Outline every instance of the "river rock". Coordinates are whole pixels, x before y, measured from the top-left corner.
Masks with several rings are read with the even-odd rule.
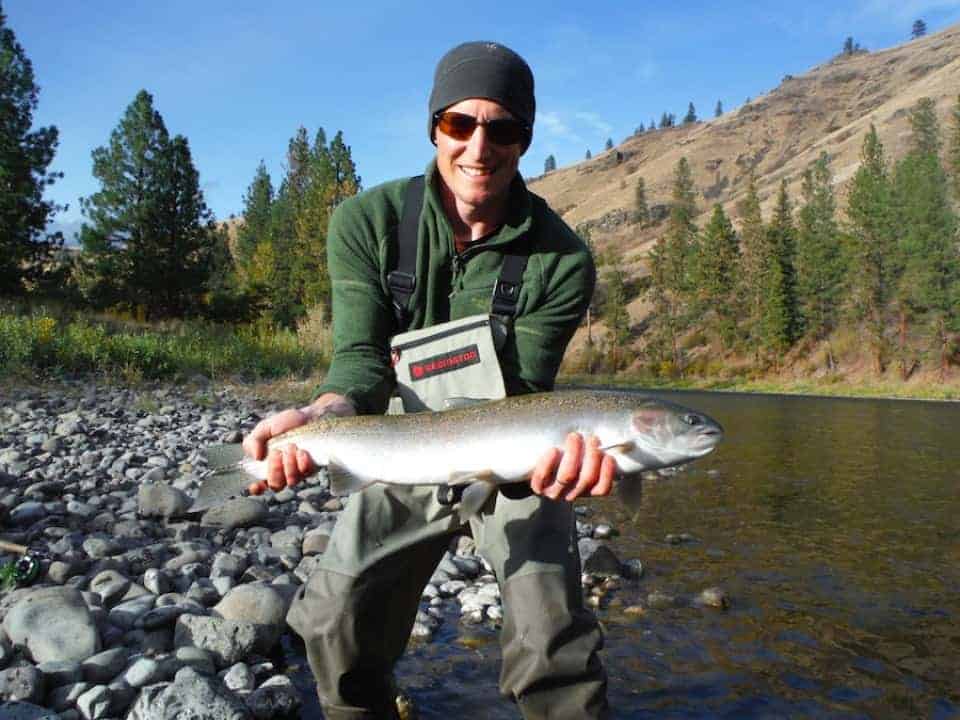
[[[163,683],[145,687],[127,716],[127,720],[182,720],[186,718],[193,720],[250,720],[252,714],[243,702],[216,680],[200,675],[188,667],[178,672],[174,683]]]
[[[712,587],[704,590],[698,594],[694,601],[695,605],[703,607],[712,607],[718,609],[725,610],[729,608],[730,602],[728,594],[722,588],[716,587]]]
[[[49,688],[54,688],[66,685],[74,684],[81,681],[82,677],[81,664],[75,661],[50,661],[38,665],[37,669],[44,678],[44,685]]]
[[[255,688],[256,682],[255,676],[250,668],[247,664],[241,662],[235,664],[222,673],[222,681],[227,688],[234,691],[251,691]]]
[[[89,590],[96,593],[101,597],[104,606],[111,607],[119,601],[131,587],[131,581],[120,573],[114,570],[104,570],[96,575],[91,581],[89,585]]]
[[[102,720],[108,717],[110,712],[113,699],[111,691],[106,685],[95,685],[81,695],[77,700],[76,705],[82,716],[85,720]]]
[[[124,672],[122,677],[125,682],[134,688],[138,688],[158,682],[165,678],[165,673],[163,668],[159,662],[151,658],[144,657],[140,657],[131,664]]]
[[[257,651],[266,655],[278,640],[285,625],[285,620],[291,597],[289,593],[282,592],[275,586],[262,583],[252,583],[238,586],[228,592],[218,604],[214,606],[213,611],[218,616],[230,620],[252,623],[256,626],[258,632]]]
[[[252,713],[257,720],[270,720],[274,718],[288,716],[298,709],[301,703],[299,694],[291,680],[285,676],[280,675],[270,678],[248,696],[246,702]]]
[[[608,546],[590,538],[583,538],[578,541],[578,546],[581,558],[583,572],[601,575],[619,575],[621,571],[621,563],[613,551]]]
[[[251,498],[236,498],[218,506],[210,509],[202,516],[201,521],[203,525],[223,528],[229,530],[256,525],[265,519],[269,512],[267,506],[264,502]]]
[[[107,683],[117,676],[126,666],[129,654],[126,647],[115,647],[92,656],[81,663],[81,667],[84,680],[93,683]]]
[[[82,661],[100,650],[100,637],[93,617],[80,592],[73,587],[52,587],[33,590],[14,605],[4,619],[3,628],[14,645],[26,647],[34,661],[40,663],[59,660],[66,661]]]
[[[157,517],[168,519],[179,517],[185,514],[192,503],[191,498],[181,490],[164,484],[141,484],[138,491],[138,512],[141,517]]]
[[[4,720],[60,720],[61,716],[43,707],[27,702],[14,701],[0,703],[0,717]]]
[[[249,656],[257,646],[259,635],[257,628],[253,623],[230,620],[218,617],[206,617],[191,615],[182,615],[177,621],[175,628],[174,642],[177,647],[192,646],[200,648],[210,653],[218,667],[227,667]]]
[[[43,677],[33,665],[23,664],[0,671],[0,700],[24,701],[30,703],[40,703],[44,696]]]
[[[137,597],[133,599],[121,603],[117,605],[110,611],[109,616],[110,622],[120,628],[127,630],[134,628],[139,619],[154,607],[156,599],[154,595],[150,594]]]

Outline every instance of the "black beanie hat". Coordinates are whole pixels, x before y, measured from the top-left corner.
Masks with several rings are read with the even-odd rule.
[[[435,114],[466,98],[483,98],[497,102],[530,127],[524,150],[529,146],[535,114],[534,80],[530,67],[518,54],[503,45],[493,42],[468,42],[455,47],[443,56],[437,66],[429,102],[428,134],[432,143]]]

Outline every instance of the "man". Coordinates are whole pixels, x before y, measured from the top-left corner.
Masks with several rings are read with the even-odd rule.
[[[317,400],[307,407],[284,411],[261,422],[243,444],[249,456],[264,458],[267,439],[324,414],[383,413],[396,389],[407,409],[435,408],[453,397],[494,397],[551,389],[564,351],[588,305],[595,280],[594,264],[584,244],[521,180],[517,163],[531,142],[535,108],[532,73],[522,57],[500,44],[475,42],[456,46],[438,63],[429,105],[429,135],[437,150],[420,190],[409,178],[387,183],[342,202],[332,218],[327,238],[334,327],[334,358]],[[614,460],[600,451],[595,440],[571,434],[564,447],[542,457],[526,486],[497,491],[468,523],[479,551],[494,569],[501,588],[504,611],[501,692],[515,698],[525,718],[606,718],[606,678],[597,654],[603,642],[597,622],[583,606],[572,500],[583,495],[609,495],[615,471]],[[432,487],[403,488],[375,485],[351,496],[316,570],[295,597],[287,622],[303,637],[326,718],[395,718],[392,667],[405,648],[425,584],[463,523],[456,511],[457,500]],[[307,453],[292,447],[268,457],[268,480],[251,488],[254,493],[291,486],[315,469]],[[471,347],[470,352],[427,350],[425,356],[448,358],[442,363],[420,363],[416,373],[406,347]],[[416,244],[410,273],[395,275],[404,242]],[[413,239],[398,238],[413,206],[423,207],[412,219]],[[470,358],[460,369],[449,358]],[[508,265],[517,277],[504,281]]]

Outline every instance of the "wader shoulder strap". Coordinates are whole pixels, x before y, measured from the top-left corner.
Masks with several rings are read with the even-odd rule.
[[[425,185],[424,175],[412,177],[406,188],[402,213],[397,235],[397,267],[388,273],[387,280],[392,299],[397,326],[400,330],[406,329],[410,318],[409,303],[416,287],[416,270],[419,220],[422,208]]]
[[[505,254],[500,274],[494,286],[491,304],[491,314],[495,316],[512,319],[515,317],[523,273],[527,264],[529,257],[528,253],[516,254]]]
[[[387,278],[398,329],[405,330],[410,320],[410,300],[416,290],[416,272],[419,220],[423,204],[425,177],[421,175],[412,177],[406,188],[403,208],[397,235],[397,267],[388,273]],[[495,284],[491,301],[491,314],[509,325],[515,316],[523,274],[529,257],[528,253],[505,255],[498,280]]]

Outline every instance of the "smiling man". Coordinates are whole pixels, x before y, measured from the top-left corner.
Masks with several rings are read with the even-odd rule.
[[[528,191],[518,172],[519,160],[531,142],[535,112],[533,76],[524,59],[498,43],[471,42],[452,49],[438,63],[429,104],[428,131],[437,153],[423,177],[389,182],[342,202],[331,220],[328,236],[335,354],[316,401],[304,408],[287,410],[262,421],[244,442],[247,453],[261,460],[267,453],[266,440],[318,416],[442,410],[454,398],[490,399],[552,389],[564,351],[590,301],[596,276],[589,250],[542,199]],[[393,667],[406,646],[424,588],[451,542],[468,531],[500,583],[503,608],[501,692],[516,700],[524,718],[578,719],[607,717],[606,678],[598,654],[603,640],[597,621],[583,606],[573,500],[580,496],[609,494],[616,465],[591,440],[571,433],[564,447],[547,452],[527,482],[480,497],[480,511],[466,520],[457,505],[467,500],[446,488],[373,485],[351,496],[316,569],[294,599],[287,621],[303,637],[326,718],[396,718]],[[307,453],[290,447],[269,453],[267,483],[252,487],[254,494],[291,485],[316,469]]]

